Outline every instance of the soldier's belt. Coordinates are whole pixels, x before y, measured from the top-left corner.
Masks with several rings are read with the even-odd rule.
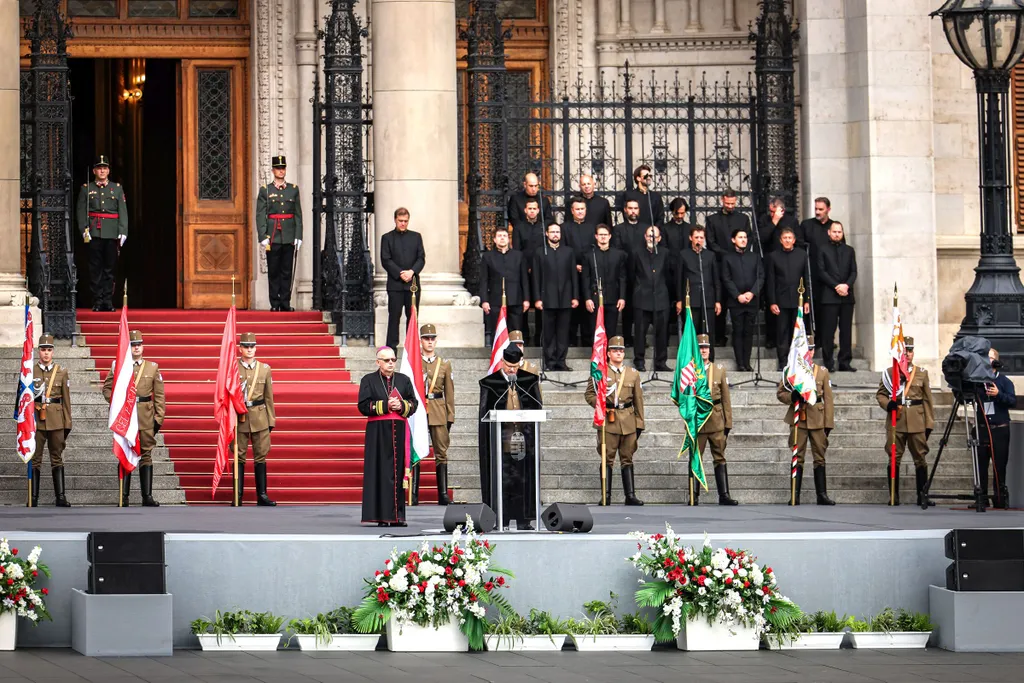
[[[152,396],[137,396],[137,403],[143,403],[150,402],[153,400]]]
[[[719,405],[722,403],[721,399],[719,399],[713,401],[713,405]]]
[[[45,399],[42,397],[36,397],[35,400],[36,403],[45,404],[59,404],[63,401],[60,397],[54,398]]]
[[[445,393],[442,392],[438,393],[430,393],[426,394],[426,399],[440,399],[444,398],[444,394]]]
[[[89,212],[88,216],[92,218],[115,219],[119,219],[119,214],[115,213],[97,212]]]
[[[905,405],[916,406],[921,405],[925,402],[921,399],[916,399],[918,400],[911,400],[907,401]]]
[[[606,409],[626,409],[634,406],[633,400],[619,404],[615,404],[614,402],[606,402]]]
[[[260,399],[253,401],[246,401],[246,407],[256,407],[265,405],[266,402],[265,399]]]
[[[290,214],[268,214],[268,219],[278,220],[289,219],[294,218],[294,214],[288,213]]]

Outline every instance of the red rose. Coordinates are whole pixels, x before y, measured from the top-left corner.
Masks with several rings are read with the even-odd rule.
[[[750,586],[750,582],[748,581],[744,581],[743,586],[745,588],[749,588]]]
[[[494,584],[489,581],[484,584],[484,587],[485,591],[489,592],[494,589]]]
[[[725,580],[725,584],[727,585],[731,585],[733,581],[732,577],[726,577]]]
[[[453,573],[453,571],[451,567],[450,566],[445,568],[445,573],[447,576],[451,576]]]
[[[704,586],[706,577],[703,575],[697,577],[697,581],[699,586]]]
[[[12,579],[8,579],[7,583],[8,585],[12,585],[14,584],[14,580]]]
[[[15,548],[11,550],[11,551],[13,555],[17,555],[18,554],[18,550],[19,549]]]
[[[766,575],[767,574],[771,574],[773,570],[772,569],[771,567],[767,567],[765,570]]]
[[[671,567],[675,564],[674,563],[672,559],[668,557],[667,556],[664,560],[663,565],[666,567]]]
[[[385,570],[384,575],[386,578],[390,577],[390,571],[386,571]]]
[[[471,593],[470,596],[470,601],[474,602],[477,601],[477,597],[475,594]]]
[[[701,573],[704,575],[708,574],[707,573],[707,569],[706,567],[702,567],[701,569]]]
[[[457,554],[451,556],[450,561],[451,564],[454,565],[458,563],[459,558]]]
[[[499,576],[497,579],[497,583],[500,587],[505,585],[505,581],[504,577]]]
[[[44,595],[48,595],[48,589],[46,588],[42,588],[40,592]]]
[[[464,580],[459,580],[458,583],[459,587],[465,587],[466,584]]]
[[[375,577],[379,577],[381,575],[381,571],[380,570],[376,570],[378,571],[375,571]]]
[[[764,594],[766,595],[770,593],[770,588],[766,586],[762,588]]]

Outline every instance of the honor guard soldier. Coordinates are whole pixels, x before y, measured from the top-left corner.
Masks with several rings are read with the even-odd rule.
[[[518,330],[510,330],[508,334],[510,343],[516,345],[524,354],[522,359],[518,365],[521,369],[532,374],[540,376],[540,368],[534,363],[525,358],[525,351],[523,333]],[[538,391],[540,391],[540,387],[538,384]]]
[[[251,442],[253,449],[257,506],[275,506],[276,502],[267,497],[267,481],[266,458],[271,448],[271,434],[276,422],[273,395],[271,366],[256,360],[256,337],[254,333],[248,332],[241,335],[239,344],[242,357],[239,361],[239,370],[243,393],[248,413],[240,415],[236,433],[238,453],[238,505],[242,505],[246,452]]]
[[[698,451],[703,454],[706,444],[710,441],[716,484],[719,496],[719,505],[738,506],[738,502],[730,497],[725,452],[727,445],[727,439],[732,427],[732,413],[729,387],[726,370],[721,366],[710,361],[711,344],[709,335],[701,334],[697,338],[713,405],[711,413],[698,432]],[[700,488],[695,480],[691,487],[693,494],[690,504],[697,506]]]
[[[33,369],[33,380],[35,399],[36,441],[32,460],[31,507],[38,507],[40,476],[44,445],[48,447],[56,502],[57,507],[71,507],[65,496],[65,478],[62,454],[65,448],[66,439],[72,428],[72,410],[70,394],[70,381],[68,371],[53,361],[54,344],[52,335],[42,334],[38,342],[39,360]]]
[[[165,416],[165,395],[163,382],[159,367],[156,363],[144,359],[143,337],[141,331],[133,330],[130,334],[130,342],[133,364],[133,379],[137,396],[137,408],[139,436],[141,450],[139,468],[143,506],[158,508],[159,504],[153,497],[153,474],[152,451],[156,444],[156,436],[160,430]],[[131,472],[124,473],[121,506],[128,507],[131,487]],[[103,397],[110,404],[113,389],[114,375],[113,365],[103,384]]]
[[[777,397],[780,402],[790,404],[784,420],[791,428],[794,422],[794,406],[799,402],[800,415],[796,438],[798,463],[795,481],[795,494],[790,504],[799,504],[807,441],[810,441],[813,455],[814,479],[818,505],[836,505],[827,495],[826,478],[826,452],[828,445],[828,437],[834,427],[834,409],[832,387],[828,370],[812,363],[811,367],[816,386],[817,402],[813,405],[807,405],[802,399],[801,395],[790,386],[785,373],[777,388]],[[813,336],[808,335],[808,346],[812,354],[815,348]],[[790,436],[790,448],[794,447]]]
[[[94,179],[81,187],[76,206],[76,216],[79,229],[82,233],[84,242],[89,245],[89,263],[93,304],[93,311],[113,311],[112,302],[115,272],[119,248],[123,246],[127,238],[128,224],[125,193],[120,183],[109,181],[109,163],[105,155],[99,155],[92,169]]]
[[[626,506],[641,506],[645,504],[635,496],[633,456],[637,449],[639,438],[645,428],[643,393],[640,374],[636,369],[624,366],[625,344],[621,335],[609,339],[608,352],[608,364],[605,377],[607,394],[604,398],[607,412],[603,431],[606,459],[605,483],[605,504],[610,505],[613,467],[617,451],[619,456],[625,502]],[[594,382],[589,380],[585,393],[586,400],[593,408],[598,400]],[[597,429],[597,454],[602,455],[602,428]]]
[[[922,503],[924,487],[928,480],[926,456],[929,452],[928,439],[934,427],[934,412],[932,395],[927,370],[913,365],[914,351],[914,337],[905,337],[908,376],[901,372],[895,401],[892,397],[893,369],[884,370],[876,395],[879,406],[886,411],[887,438],[885,447],[886,461],[890,460],[892,447],[895,440],[897,474],[895,478],[892,504],[899,505],[899,468],[905,449],[909,446],[915,464],[916,484],[918,506]],[[891,429],[891,414],[895,410],[897,414],[895,430]],[[888,477],[892,476],[888,464],[886,470]]]
[[[455,394],[451,361],[435,355],[436,329],[433,324],[425,324],[420,328],[420,333],[424,379],[424,390],[430,438],[434,453],[439,505],[445,506],[450,503],[447,494],[447,474],[448,450],[450,442],[450,432],[455,419]],[[413,505],[418,505],[421,466],[415,466],[413,470]]]
[[[299,189],[296,185],[285,182],[286,156],[280,155],[272,157],[273,182],[260,187],[256,208],[256,222],[259,241],[267,253],[268,286],[271,311],[292,311],[290,304],[294,256],[302,242],[302,217],[300,203]]]

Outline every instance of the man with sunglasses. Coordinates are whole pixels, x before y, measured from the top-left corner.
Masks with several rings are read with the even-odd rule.
[[[665,211],[663,200],[660,194],[650,189],[654,182],[652,168],[646,164],[642,164],[635,169],[633,175],[635,188],[625,190],[617,195],[615,210],[623,212],[627,201],[636,200],[639,206],[639,223],[644,226],[659,225],[663,224]]]

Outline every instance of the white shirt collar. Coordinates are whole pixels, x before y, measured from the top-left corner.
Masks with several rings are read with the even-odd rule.
[[[53,364],[48,365],[44,365],[40,362],[38,364],[41,370],[45,372],[49,372],[53,369]]]
[[[609,364],[608,369],[613,371],[617,373],[622,373],[624,368],[621,366],[617,367],[610,365]]]
[[[133,361],[133,363],[136,366],[141,366],[144,361],[144,359],[140,359]]]
[[[251,364],[244,361],[242,361],[242,366],[247,369],[253,369],[256,365],[257,361],[253,360]]]
[[[423,361],[428,363],[432,363],[437,359],[436,354],[429,357],[425,356],[422,356]]]

